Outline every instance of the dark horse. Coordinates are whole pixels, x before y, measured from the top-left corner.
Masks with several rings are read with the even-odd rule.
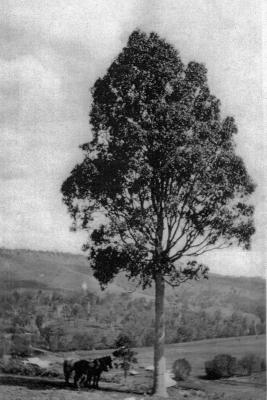
[[[92,386],[95,388],[99,388],[99,383],[100,377],[103,371],[109,372],[109,369],[113,368],[111,356],[104,356],[106,357],[99,358],[94,360],[94,366],[93,368],[89,367],[87,373],[87,385],[91,387],[91,380],[92,382]]]
[[[77,361],[71,360],[65,360],[63,364],[63,368],[65,379],[65,381],[68,385],[71,374],[75,370],[74,381],[74,386],[78,388],[81,382],[86,382],[86,386],[91,386],[91,381],[94,388],[99,388],[99,382],[102,371],[108,371],[112,366],[112,359],[109,355],[105,357],[100,358],[93,360],[81,360]]]
[[[65,359],[63,363],[63,371],[65,379],[65,383],[68,384],[69,384],[69,380],[71,376],[72,372],[74,368],[74,363],[75,365],[76,360],[70,359]]]

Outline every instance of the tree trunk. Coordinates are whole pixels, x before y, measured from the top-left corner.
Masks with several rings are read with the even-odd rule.
[[[155,332],[154,355],[154,372],[153,393],[160,396],[164,397],[168,397],[166,388],[165,379],[165,370],[166,366],[164,354],[165,334],[165,326],[164,303],[164,293],[165,289],[164,280],[161,274],[157,274],[155,281]]]

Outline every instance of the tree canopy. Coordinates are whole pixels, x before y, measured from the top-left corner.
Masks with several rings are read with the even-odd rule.
[[[159,272],[168,283],[175,285],[206,273],[207,268],[193,258],[209,251],[236,245],[248,249],[254,229],[253,220],[253,206],[247,201],[254,190],[254,184],[247,172],[242,158],[236,155],[234,137],[238,130],[232,116],[221,117],[220,102],[209,90],[205,65],[192,61],[187,65],[183,64],[177,51],[155,33],[147,34],[135,30],[130,36],[127,45],[109,67],[104,77],[98,79],[92,89],[93,100],[90,115],[90,120],[93,137],[91,141],[80,146],[85,155],[83,161],[75,167],[62,186],[63,198],[73,219],[75,229],[80,228],[88,231],[88,241],[85,245],[95,275],[104,287],[122,269],[129,278],[138,277],[143,287],[150,284]],[[100,212],[103,222],[96,228],[92,228],[92,221]]]

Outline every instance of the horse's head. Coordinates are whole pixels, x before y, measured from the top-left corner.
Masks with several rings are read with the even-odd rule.
[[[124,356],[127,349],[126,346],[121,346],[121,347],[115,350],[112,354],[113,356],[117,358],[118,357],[122,357]]]
[[[108,371],[109,369],[113,368],[112,361],[112,360],[111,356],[106,356],[99,360],[101,360],[101,364],[104,371]]]

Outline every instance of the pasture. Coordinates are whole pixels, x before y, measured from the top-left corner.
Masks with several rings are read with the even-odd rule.
[[[206,340],[189,343],[166,345],[166,354],[167,369],[171,369],[173,362],[179,358],[186,358],[192,366],[192,371],[189,380],[169,389],[170,398],[175,399],[204,399],[215,400],[219,399],[240,400],[265,400],[265,373],[254,374],[249,377],[238,377],[214,381],[203,380],[205,373],[204,362],[212,358],[217,354],[226,353],[239,358],[249,352],[264,357],[266,352],[265,336],[250,336],[244,337]],[[0,399],[6,400],[17,399],[24,400],[28,399],[53,400],[79,400],[88,399],[93,400],[124,399],[133,398],[140,399],[151,398],[142,393],[144,387],[150,384],[152,373],[143,368],[153,364],[153,348],[136,348],[138,363],[134,368],[138,372],[138,376],[130,376],[124,382],[123,372],[114,368],[111,372],[102,375],[104,379],[100,383],[100,390],[91,390],[83,389],[78,392],[64,386],[63,380],[21,377],[1,376],[0,383]],[[61,368],[64,357],[93,358],[111,353],[111,349],[91,352],[48,353],[41,359],[49,361],[55,368]]]
[[[223,338],[206,340],[176,344],[166,345],[165,353],[166,357],[167,368],[171,368],[174,361],[179,358],[186,358],[190,363],[192,367],[191,375],[196,377],[205,375],[204,362],[212,358],[217,354],[226,353],[238,358],[249,352],[252,352],[257,355],[264,357],[266,349],[265,337],[263,335],[259,336],[248,336],[233,338]],[[153,354],[151,348],[142,348],[138,355],[138,362],[144,364],[153,363]]]

